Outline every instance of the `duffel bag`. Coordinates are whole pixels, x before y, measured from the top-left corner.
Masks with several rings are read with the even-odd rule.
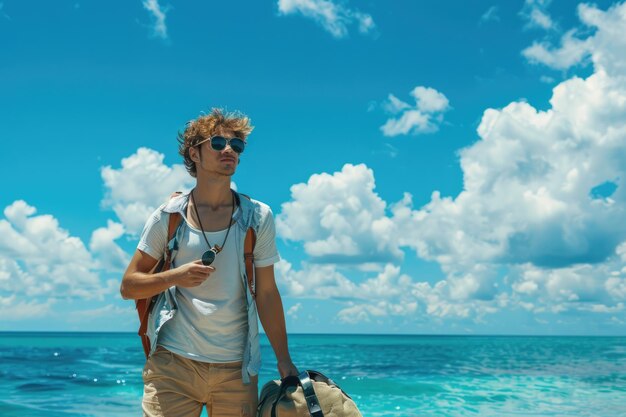
[[[271,381],[262,386],[257,414],[257,417],[362,417],[353,400],[334,382],[319,372],[309,370],[303,372],[298,376],[290,376],[280,380]]]

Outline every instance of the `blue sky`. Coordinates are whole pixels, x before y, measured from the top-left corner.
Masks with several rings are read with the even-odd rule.
[[[137,323],[131,302],[119,298],[118,283],[147,215],[173,191],[192,186],[176,152],[176,133],[190,120],[216,106],[248,113],[256,127],[234,181],[239,190],[271,205],[276,216],[281,263],[276,266],[290,333],[626,334],[626,197],[622,184],[626,169],[626,43],[621,35],[626,27],[626,4],[599,0],[592,5],[550,0],[449,2],[302,0],[207,2],[123,1],[0,1],[0,116],[2,192],[0,198],[0,330],[69,330],[134,331]]]

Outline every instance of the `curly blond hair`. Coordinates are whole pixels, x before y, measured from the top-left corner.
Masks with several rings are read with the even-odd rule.
[[[254,128],[251,124],[250,118],[238,111],[232,112],[228,112],[220,108],[213,108],[209,114],[201,116],[194,120],[187,122],[184,132],[179,132],[177,139],[179,143],[178,153],[183,157],[185,166],[190,175],[195,178],[197,174],[195,162],[190,158],[189,149],[205,139],[209,138],[214,135],[220,130],[228,130],[234,132],[235,136],[245,140]]]

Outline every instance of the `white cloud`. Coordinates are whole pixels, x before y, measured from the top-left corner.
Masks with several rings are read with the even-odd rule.
[[[290,317],[294,319],[297,319],[298,317],[298,313],[302,308],[302,303],[297,303],[289,308],[286,314]]]
[[[134,319],[136,315],[134,304],[128,303],[126,307],[121,307],[116,305],[110,304],[93,309],[85,310],[77,310],[70,313],[68,317],[68,321],[89,321],[101,317],[109,318],[114,317],[130,317]]]
[[[598,313],[609,314],[616,313],[624,311],[624,307],[625,307],[623,303],[618,303],[616,306],[610,307],[600,304],[592,304],[588,306],[585,306],[584,310],[590,311],[594,313]]]
[[[571,30],[564,34],[561,40],[561,46],[558,48],[553,48],[546,42],[536,42],[531,46],[523,50],[522,53],[532,64],[543,64],[552,68],[562,70],[581,63],[590,50],[590,46],[588,42],[574,37],[575,30]]]
[[[99,278],[98,263],[79,238],[71,236],[68,232],[60,227],[57,219],[50,215],[35,215],[36,209],[19,199],[4,210],[5,219],[0,219],[0,293],[8,293],[18,296],[16,308],[22,305],[27,306],[22,301],[22,297],[49,298],[66,298],[70,297],[91,298],[100,298],[110,290],[102,284]],[[35,299],[34,304],[40,303]]]
[[[578,12],[581,19],[584,24],[592,28],[597,28],[597,31],[587,39],[591,44],[590,49],[592,61],[597,72],[601,71],[605,71],[612,76],[624,76],[626,73],[626,39],[623,35],[626,22],[626,3],[622,2],[613,6],[608,11],[603,11],[591,5],[581,4],[578,7]]]
[[[314,175],[307,184],[296,184],[292,190],[293,201],[284,204],[277,221],[279,233],[287,239],[304,241],[304,248],[316,263],[305,263],[299,271],[284,260],[277,265],[277,277],[283,293],[296,297],[309,297],[352,301],[338,316],[342,322],[353,322],[419,311],[432,317],[478,318],[504,307],[529,309],[536,312],[584,309],[589,301],[610,308],[624,299],[626,284],[626,242],[616,247],[616,243],[623,239],[625,228],[614,224],[614,219],[624,217],[623,209],[590,197],[589,191],[596,180],[588,175],[573,175],[571,169],[560,168],[569,180],[552,179],[547,173],[555,169],[537,163],[541,169],[526,165],[499,140],[489,134],[471,148],[462,151],[462,162],[466,175],[466,189],[456,199],[442,198],[436,191],[431,202],[419,210],[413,209],[410,194],[390,207],[375,194],[373,173],[367,167],[347,165],[339,173]],[[371,265],[370,261],[398,251],[403,247],[414,248],[421,258],[438,261],[447,278],[435,284],[414,281],[396,266],[387,265],[375,276],[358,284],[339,271],[338,265]],[[579,166],[579,160],[574,153],[560,162],[538,144],[509,144],[532,160],[537,154],[568,166]],[[491,162],[500,164],[496,170],[477,169],[467,157],[481,155]],[[541,142],[545,141],[523,124],[513,131],[508,125],[503,130],[520,139],[519,130]],[[352,245],[332,246],[346,235]],[[373,251],[374,236],[385,250],[380,252]],[[489,149],[479,147],[481,143],[500,154],[491,158]],[[550,136],[544,125],[537,125],[536,129]],[[509,275],[498,273],[505,265]],[[547,146],[563,147],[550,141]],[[615,168],[604,164],[609,173]],[[567,201],[561,201],[562,195],[569,196]],[[584,151],[587,156],[590,152],[588,145]]]
[[[530,21],[532,24],[547,30],[553,28],[554,24],[552,20],[548,14],[540,9],[534,8],[531,12],[530,17]]]
[[[498,7],[496,6],[491,6],[481,17],[480,21],[483,22],[488,22],[492,21],[499,22],[500,18],[498,14]]]
[[[621,151],[626,130],[622,116],[626,108],[626,90],[602,73],[597,73],[585,80],[574,78],[555,87],[550,111],[538,111],[525,102],[513,103],[501,110],[487,109],[478,130],[481,140],[461,152],[461,164],[464,174],[464,189],[455,199],[443,198],[435,191],[430,203],[416,213],[410,210],[411,204],[408,198],[394,208],[397,216],[405,220],[400,230],[412,230],[405,243],[416,248],[422,257],[437,260],[442,263],[470,265],[478,260],[517,263],[530,262],[538,266],[556,267],[582,263],[598,263],[611,255],[616,245],[626,238],[626,227],[615,219],[624,218],[624,191],[619,187],[609,199],[597,199],[590,196],[592,188],[610,179],[626,177],[626,162]]]
[[[339,173],[312,175],[307,183],[296,184],[291,187],[292,201],[283,204],[282,209],[276,220],[278,234],[286,240],[305,240],[304,249],[316,262],[342,262],[353,263],[382,262],[403,257],[392,234],[392,225],[385,214],[386,203],[374,192],[375,184],[372,170],[362,164],[356,165],[346,164]]]
[[[302,270],[295,270],[290,262],[282,260],[275,265],[276,270],[277,282],[281,289],[282,294],[296,297],[330,299],[342,299],[354,297],[356,286],[353,282],[337,271],[333,265],[317,265],[313,267],[307,264]]]
[[[432,133],[437,131],[443,119],[443,113],[449,110],[449,102],[445,95],[432,88],[419,86],[412,90],[410,94],[415,100],[415,105],[413,106],[399,99],[392,94],[389,95],[388,100],[383,107],[390,113],[394,114],[401,113],[399,117],[387,119],[389,120],[380,128],[385,136],[393,136],[411,134],[415,134]]]
[[[279,13],[283,15],[300,14],[314,20],[335,37],[340,38],[347,36],[348,32],[348,26],[355,22],[358,24],[359,32],[363,33],[367,33],[374,29],[375,24],[371,16],[360,11],[347,8],[330,0],[278,0],[278,7]]]
[[[164,9],[159,5],[158,0],[144,0],[142,4],[143,4],[144,8],[150,12],[154,21],[153,28],[153,32],[154,36],[164,39],[168,38],[167,32],[167,28],[165,23],[166,15],[166,9]]]
[[[580,14],[597,25],[598,31],[584,42],[588,43],[597,71],[586,79],[574,77],[554,87],[550,110],[539,111],[526,102],[513,102],[501,110],[487,109],[478,128],[480,140],[460,152],[464,181],[464,190],[456,198],[444,197],[434,191],[431,201],[419,210],[413,210],[410,194],[392,208],[394,225],[404,234],[400,243],[414,248],[422,258],[438,261],[447,275],[449,284],[461,283],[457,295],[470,298],[495,296],[499,290],[493,274],[505,264],[515,273],[518,268],[524,273],[526,263],[539,278],[517,280],[513,287],[517,293],[528,295],[546,293],[543,304],[552,303],[555,309],[569,308],[561,304],[599,300],[610,303],[618,301],[604,290],[605,284],[614,289],[611,294],[619,294],[621,279],[606,284],[609,270],[620,270],[623,262],[616,253],[617,246],[626,240],[626,193],[621,183],[626,176],[626,154],[622,151],[626,140],[626,106],[625,55],[614,54],[614,44],[619,51],[626,42],[616,28],[619,22],[626,23],[626,4],[605,12],[583,8]],[[600,198],[593,195],[592,189],[608,181],[616,184],[612,195]]]
[[[126,232],[133,236],[139,235],[149,215],[160,205],[166,201],[174,191],[189,191],[195,183],[195,179],[189,175],[182,164],[176,164],[170,167],[163,163],[164,155],[153,150],[143,147],[138,149],[136,153],[122,160],[120,169],[115,169],[110,166],[102,168],[101,173],[106,189],[106,193],[103,203],[105,207],[111,207],[121,221]]]
[[[283,295],[303,299],[330,299],[345,304],[336,315],[339,322],[353,324],[359,322],[377,322],[384,323],[397,316],[412,321],[425,321],[430,319],[466,319],[472,315],[476,318],[480,318],[487,314],[493,314],[506,304],[508,300],[506,294],[502,294],[490,300],[455,299],[452,286],[446,281],[440,281],[433,286],[427,282],[417,282],[406,274],[402,274],[399,266],[387,264],[375,276],[367,278],[358,283],[349,279],[334,265],[303,264],[302,269],[295,269],[291,263],[281,260],[276,266],[277,282]]]
[[[382,318],[388,316],[388,304],[382,301],[375,304],[352,304],[342,310],[336,315],[340,322],[351,324],[355,324],[359,322],[372,322],[371,318]]]
[[[414,294],[415,283],[406,275],[400,273],[400,267],[387,264],[382,271],[375,276],[358,284],[352,281],[338,271],[335,265],[304,264],[302,269],[298,270],[294,269],[291,263],[281,260],[276,266],[277,282],[281,289],[281,294],[292,297],[303,298],[311,298],[332,299],[347,304],[338,313],[337,317],[340,322],[349,323],[354,323],[362,321],[371,321],[372,317],[384,319],[390,316],[412,316],[418,310],[418,302]],[[292,307],[294,315],[300,308],[300,303]]]
[[[297,184],[292,190],[292,201],[284,204],[278,224],[284,238],[303,241],[308,254],[316,261],[329,261],[332,250],[343,250],[343,255],[355,262],[365,262],[366,254],[392,254],[404,248],[412,248],[421,258],[437,262],[447,278],[436,283],[408,281],[406,288],[398,282],[387,286],[382,274],[375,285],[368,286],[337,277],[343,287],[353,288],[354,297],[341,316],[344,321],[372,320],[392,313],[391,305],[410,305],[411,299],[431,317],[478,317],[506,308],[558,314],[573,310],[601,314],[621,312],[626,296],[626,192],[623,181],[626,176],[626,118],[626,40],[621,29],[626,26],[626,3],[602,12],[590,6],[580,6],[579,13],[586,23],[598,29],[586,39],[595,72],[586,78],[573,77],[554,86],[549,110],[538,110],[527,102],[513,102],[501,109],[486,109],[477,130],[479,140],[459,152],[463,178],[463,189],[456,197],[446,197],[435,191],[427,204],[416,210],[408,193],[399,201],[389,205],[374,193],[374,174],[365,166],[346,165],[341,173],[313,175],[307,184]],[[409,111],[401,100],[389,100],[388,111]],[[369,287],[381,290],[368,304],[357,297],[359,293],[370,294]],[[306,266],[294,282],[301,286],[300,295],[306,292]],[[403,300],[387,288],[402,288],[403,294],[412,294],[412,298]],[[607,193],[596,193],[597,186],[609,183],[613,185]],[[429,109],[441,109],[443,102],[427,101]]]
[[[615,299],[605,288],[607,284],[607,265],[603,264],[598,265],[582,264],[569,267],[545,269],[536,267],[530,264],[525,264],[516,267],[511,273],[511,277],[515,279],[512,288],[523,301],[538,303],[543,307],[550,305],[565,309],[576,308],[578,303],[601,302],[609,304]]]
[[[106,228],[97,228],[92,234],[91,239],[89,244],[90,250],[93,254],[97,255],[101,267],[109,271],[114,271],[119,272],[124,271],[129,261],[129,257],[127,253],[120,248],[115,242],[118,238],[122,237],[124,233],[124,225],[108,220]]]
[[[583,30],[573,29],[564,34],[559,48],[553,48],[546,42],[535,43],[521,53],[533,63],[540,63],[556,69],[565,69],[585,61],[586,56],[590,56],[595,68],[596,73],[603,71],[607,72],[610,76],[623,76],[626,72],[626,61],[623,57],[626,53],[626,39],[623,35],[624,27],[626,23],[626,4],[622,2],[614,5],[605,12],[593,5],[583,4],[578,5],[578,14],[582,22],[587,28]],[[596,29],[594,33],[583,39],[573,36],[578,32],[589,33],[589,28]]]
[[[521,14],[527,21],[526,28],[540,28],[545,30],[556,29],[556,26],[549,14],[548,14],[547,10],[552,0],[526,0],[523,8]]]
[[[10,20],[11,20],[11,17],[3,11],[4,9],[4,3],[0,2],[0,13],[5,19]]]
[[[621,276],[613,276],[607,279],[605,283],[605,288],[608,294],[614,298],[618,300],[626,300],[626,273],[622,273]]]
[[[0,316],[7,321],[17,321],[47,316],[51,311],[54,301],[52,298],[44,302],[39,302],[35,300],[23,301],[14,294],[7,297],[0,296]]]

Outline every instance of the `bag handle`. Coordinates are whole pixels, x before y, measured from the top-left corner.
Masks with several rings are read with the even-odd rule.
[[[347,398],[352,399],[340,386],[331,379],[327,377],[323,374],[321,372],[310,370],[306,371],[308,372],[309,376],[313,381],[326,383],[327,385],[335,387],[339,389]]]
[[[272,406],[271,417],[276,417],[276,408],[278,403],[286,393],[287,389],[298,385],[302,387],[306,402],[309,412],[312,417],[324,417],[324,415],[314,390],[311,378],[309,372],[319,374],[314,371],[303,371],[299,376],[289,376],[281,379],[280,391]]]

